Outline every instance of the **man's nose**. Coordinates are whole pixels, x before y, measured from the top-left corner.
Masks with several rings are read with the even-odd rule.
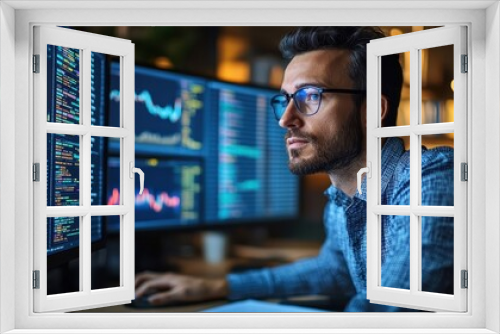
[[[302,121],[298,111],[296,108],[295,104],[291,98],[284,113],[279,121],[279,125],[284,128],[293,128],[300,127]]]

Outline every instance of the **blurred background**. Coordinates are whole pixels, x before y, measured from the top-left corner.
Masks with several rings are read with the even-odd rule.
[[[316,255],[324,239],[322,220],[326,199],[323,193],[331,183],[326,175],[318,174],[298,178],[288,173],[283,134],[270,110],[269,99],[279,91],[286,64],[278,49],[279,40],[294,27],[69,27],[73,29],[132,40],[135,45],[136,74],[136,165],[146,172],[145,195],[136,194],[136,271],[170,271],[207,277],[220,277],[229,272],[277,265]],[[453,47],[422,50],[421,123],[453,122]],[[114,217],[93,217],[92,289],[118,286],[120,279],[120,216]],[[120,126],[120,61],[111,56],[93,53],[93,125]],[[93,138],[93,204],[112,205],[119,203],[120,142],[101,138]],[[77,222],[62,219],[48,223],[54,226],[53,251],[48,253],[48,263],[51,268],[49,294],[78,291],[78,259],[68,246],[63,246],[70,238],[59,233]],[[409,125],[410,85],[409,53],[399,55],[404,72],[404,83],[397,125]],[[453,133],[436,136],[424,136],[421,143],[429,148],[439,145],[453,146]],[[389,37],[434,27],[381,27]],[[52,51],[55,67],[58,57],[66,57],[70,51],[56,47]],[[60,139],[53,137],[53,148],[60,144]]]

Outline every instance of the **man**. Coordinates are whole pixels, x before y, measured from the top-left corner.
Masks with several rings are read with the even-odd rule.
[[[209,280],[170,274],[143,273],[136,277],[136,291],[138,298],[149,291],[157,291],[149,299],[150,303],[158,305],[177,301],[193,301],[220,298],[238,299],[251,298],[266,298],[316,294],[329,295],[334,299],[346,300],[344,311],[401,311],[401,308],[371,304],[366,298],[366,194],[356,194],[356,172],[366,164],[366,45],[370,40],[384,36],[380,30],[369,27],[311,27],[297,29],[283,38],[280,47],[284,57],[290,60],[285,72],[281,92],[272,99],[273,110],[280,126],[287,129],[286,144],[289,157],[289,170],[298,175],[324,172],[328,174],[332,185],[325,193],[328,198],[324,218],[327,237],[318,256],[282,266],[228,275],[225,279]],[[453,218],[441,218],[423,217],[422,222],[422,290],[452,294],[453,276]],[[382,286],[409,290],[409,216],[382,216]],[[453,166],[453,150],[448,148],[422,150],[422,204],[427,205],[453,205]],[[382,159],[382,204],[409,205],[409,155],[399,138],[388,138],[383,142]],[[381,117],[383,126],[395,126],[402,84],[402,73],[397,54],[383,57]]]

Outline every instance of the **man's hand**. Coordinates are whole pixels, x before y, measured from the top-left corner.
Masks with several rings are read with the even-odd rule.
[[[227,281],[224,279],[206,279],[169,273],[159,273],[146,272],[136,275],[135,285],[136,291],[136,299],[146,294],[151,294],[147,301],[153,305],[161,305],[184,301],[199,301],[223,298],[227,297],[228,293]]]

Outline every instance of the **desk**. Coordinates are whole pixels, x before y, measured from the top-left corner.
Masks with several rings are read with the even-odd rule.
[[[185,258],[175,258],[169,259],[169,262],[178,268],[178,273],[186,275],[209,278],[222,278],[236,266],[242,267],[255,265],[256,263],[263,266],[272,266],[295,261],[301,258],[315,256],[317,255],[321,246],[320,242],[309,242],[282,240],[273,240],[260,247],[236,245],[232,247],[232,256],[220,263],[215,264],[207,263],[201,257]],[[76,313],[163,313],[186,312],[197,312],[226,304],[230,302],[224,299],[197,303],[151,308],[134,308],[121,305],[100,308],[82,311]],[[279,302],[282,300],[276,299],[270,299],[269,302]]]
[[[311,295],[309,296],[302,296],[285,299],[267,299],[264,301],[254,301],[250,300],[240,301],[217,300],[183,305],[178,305],[150,308],[134,308],[123,305],[112,306],[84,311],[79,311],[76,313],[181,313],[200,312],[226,305],[230,306],[224,312],[298,312],[323,311],[333,311],[338,312],[343,310],[344,302],[336,303],[328,296]],[[246,305],[243,309],[241,304]]]
[[[296,304],[275,299],[262,301],[258,300],[247,300],[231,302],[225,301],[218,301],[199,303],[190,305],[153,308],[137,309],[130,308],[122,305],[109,307],[86,311],[84,313],[179,313],[207,311],[209,308],[211,312],[222,312],[226,313],[230,312],[251,313],[255,312],[264,313],[273,312],[271,313],[294,312],[322,312],[329,311],[331,306],[330,299],[324,296],[308,296],[311,302],[313,299],[317,304],[312,304],[304,305],[300,303]]]
[[[179,273],[201,277],[210,278],[218,278],[223,277],[230,272],[236,267],[254,266],[261,267],[271,267],[283,264],[291,263],[303,258],[318,256],[322,242],[310,241],[278,240],[270,240],[261,246],[233,245],[231,251],[231,256],[227,259],[219,263],[207,263],[201,257],[185,258],[176,258],[170,259],[170,263],[179,268]]]
[[[209,301],[205,302],[195,303],[184,305],[177,305],[161,307],[149,308],[134,308],[123,305],[110,306],[101,308],[91,309],[83,311],[78,311],[74,313],[174,313],[193,312],[197,312],[201,311],[218,306],[224,305],[229,302],[226,300],[216,300],[214,301]]]

